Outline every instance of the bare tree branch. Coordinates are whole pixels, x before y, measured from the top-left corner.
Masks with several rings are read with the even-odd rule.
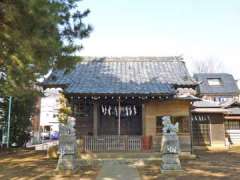
[[[197,60],[193,61],[193,65],[194,73],[220,73],[224,72],[224,68],[223,63],[219,60],[214,59],[210,58],[209,58],[205,60]]]

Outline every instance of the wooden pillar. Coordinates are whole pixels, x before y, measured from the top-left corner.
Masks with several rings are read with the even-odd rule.
[[[189,111],[189,118],[188,116],[189,124],[190,138],[190,144],[191,154],[193,154],[193,128],[192,125],[193,127],[192,122],[193,121],[192,117],[193,119],[192,115],[193,105],[191,101]]]
[[[142,135],[146,136],[145,135],[145,111],[144,104],[142,104]]]
[[[209,131],[210,141],[210,145],[212,145],[212,123],[210,118],[209,121]]]
[[[119,96],[118,101],[118,134],[120,137],[121,133],[121,100]]]
[[[99,115],[98,117],[99,112],[98,114],[99,108],[99,103],[95,101],[94,100],[93,107],[93,135],[96,136],[98,135],[98,125]]]

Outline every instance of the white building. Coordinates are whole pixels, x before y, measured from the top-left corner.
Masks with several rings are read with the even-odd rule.
[[[54,132],[58,132],[59,130],[59,123],[57,115],[58,114],[59,106],[59,98],[61,89],[60,88],[56,89],[52,88],[49,88],[45,90],[44,93],[45,96],[41,98],[40,117],[40,126],[41,132],[46,133]]]
[[[237,85],[239,90],[239,102],[240,100],[240,79],[237,79],[236,82]]]

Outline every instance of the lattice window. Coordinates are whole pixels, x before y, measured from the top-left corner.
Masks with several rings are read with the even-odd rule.
[[[225,120],[224,125],[225,123],[225,129],[229,130],[232,129],[240,129],[240,121],[234,120]]]

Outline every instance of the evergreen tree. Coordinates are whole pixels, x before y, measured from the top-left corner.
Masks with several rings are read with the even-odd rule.
[[[11,136],[11,142],[15,142],[19,145],[23,145],[27,137],[27,131],[30,125],[30,120],[33,110],[36,94],[36,90],[35,85],[37,80],[54,68],[69,70],[81,59],[76,54],[82,47],[80,43],[82,39],[88,37],[92,30],[91,26],[84,23],[83,19],[89,14],[89,10],[79,11],[80,0],[1,0],[0,3],[0,97],[4,97],[13,96]],[[7,105],[3,107],[5,116],[8,112]],[[1,123],[7,118],[1,117]]]
[[[81,44],[77,44],[75,40],[88,37],[92,27],[83,23],[83,18],[89,14],[90,10],[79,11],[80,0],[2,0],[0,3],[0,74],[0,93],[7,95],[19,96],[32,90],[37,79],[41,77],[53,68],[64,68],[68,69],[74,66],[75,63],[81,59],[73,55],[82,48]]]

